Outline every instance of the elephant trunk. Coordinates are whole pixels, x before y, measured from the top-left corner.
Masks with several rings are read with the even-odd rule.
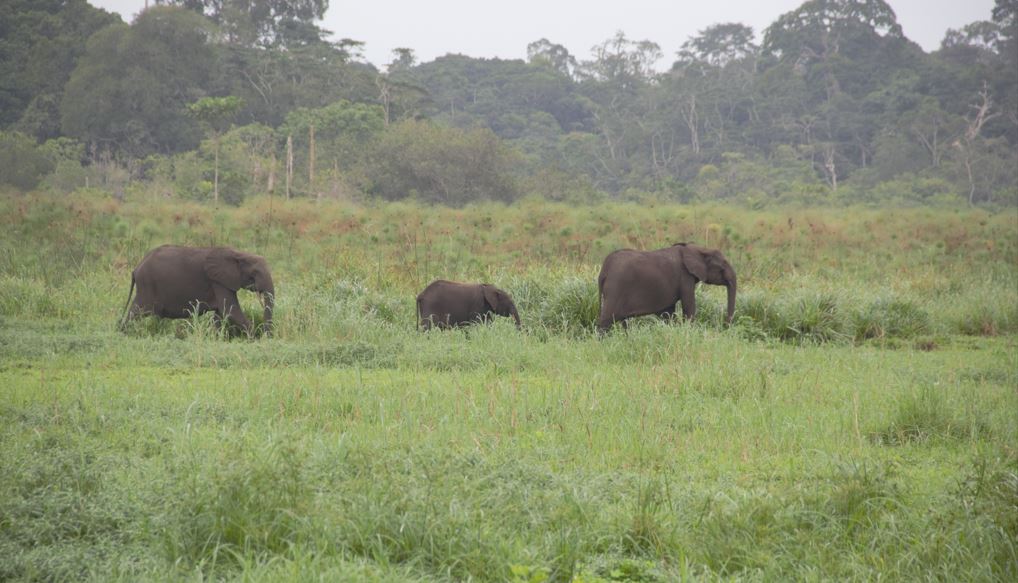
[[[510,311],[511,316],[514,318],[516,326],[519,330],[522,328],[521,324],[521,320],[515,305],[512,305]]]
[[[260,295],[263,304],[264,312],[264,331],[267,336],[272,332],[272,323],[275,298],[275,291],[273,282],[270,275],[266,275],[262,282],[257,282],[257,290]]]
[[[734,271],[727,280],[727,308],[726,323],[731,324],[733,320],[735,308],[737,284]]]
[[[264,305],[264,327],[266,335],[270,334],[272,330],[272,322],[274,306],[274,290],[270,289],[262,294]]]

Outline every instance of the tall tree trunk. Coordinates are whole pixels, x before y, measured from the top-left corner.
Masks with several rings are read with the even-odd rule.
[[[964,165],[966,169],[967,177],[969,184],[968,206],[973,206],[974,196],[976,188],[972,169],[971,150],[972,143],[969,143],[965,148],[965,154]]]
[[[270,167],[268,176],[266,189],[270,195],[274,192],[276,173],[277,160],[275,152],[273,147],[273,150],[270,162]]]
[[[966,117],[968,124],[962,141],[956,142],[956,146],[963,149],[965,158],[964,162],[970,189],[969,190],[968,205],[972,206],[974,202],[974,195],[976,189],[972,167],[973,149],[983,126],[986,122],[998,116],[1000,112],[991,113],[993,103],[989,95],[988,83],[984,80],[982,89],[979,94],[981,100],[979,104],[970,106],[975,112],[974,117],[970,119]]]
[[[214,204],[217,209],[218,207],[218,200],[219,196],[218,185],[219,150],[219,140],[217,136],[214,139]]]
[[[690,132],[690,141],[694,154],[699,155],[700,151],[700,143],[698,129],[699,124],[696,106],[696,95],[694,94],[689,96],[687,103],[689,109],[681,108],[680,110]]]
[[[293,152],[292,135],[288,135],[286,145],[286,199],[290,200],[291,196],[291,192],[293,168]]]
[[[321,191],[315,187],[314,172],[315,174],[315,160],[316,156],[315,147],[315,129],[313,123],[309,127],[309,188],[316,193],[316,198],[320,203],[321,197]]]
[[[836,192],[838,187],[838,183],[837,170],[835,160],[835,149],[833,145],[830,145],[824,148],[824,167],[829,177],[832,190]]]

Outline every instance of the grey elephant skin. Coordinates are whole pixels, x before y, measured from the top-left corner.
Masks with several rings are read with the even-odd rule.
[[[428,285],[416,298],[419,327],[425,330],[433,328],[446,329],[487,320],[492,314],[513,318],[518,329],[522,325],[515,305],[508,293],[492,285],[462,283],[444,280],[436,280]]]
[[[121,331],[133,317],[152,315],[164,318],[187,318],[194,314],[214,313],[217,321],[226,318],[250,335],[254,332],[252,324],[242,310],[237,297],[237,291],[243,289],[259,293],[264,306],[264,332],[270,333],[275,295],[274,283],[266,260],[260,256],[242,252],[228,247],[195,247],[164,245],[150,251],[133,271],[125,314],[120,324]],[[130,301],[136,286],[137,294]]]
[[[696,315],[695,285],[700,282],[726,286],[728,293],[726,322],[730,324],[734,315],[737,284],[735,271],[720,251],[686,243],[678,243],[670,247],[649,251],[626,249],[614,251],[605,258],[598,279],[600,301],[599,330],[606,332],[616,321],[625,325],[625,320],[632,317],[647,315],[670,317],[675,313],[677,304],[681,302],[683,314],[689,321]]]

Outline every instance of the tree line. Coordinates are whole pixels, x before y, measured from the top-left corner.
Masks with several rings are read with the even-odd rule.
[[[997,0],[989,18],[947,32],[938,50],[928,53],[904,35],[892,9],[884,0],[810,0],[777,19],[760,34],[740,23],[716,23],[687,40],[664,72],[656,67],[665,57],[656,42],[630,39],[622,31],[594,47],[586,59],[545,38],[528,44],[526,60],[483,59],[451,54],[419,64],[411,48],[397,49],[383,68],[364,61],[357,40],[334,40],[319,25],[329,0],[162,0],[128,23],[81,0],[0,0],[0,181],[22,190],[100,187],[122,195],[134,188],[155,195],[236,203],[251,195],[404,199],[459,205],[478,200],[510,201],[530,195],[580,204],[605,199],[736,202],[756,206],[775,203],[966,204],[996,206],[1018,204],[1018,0]]]

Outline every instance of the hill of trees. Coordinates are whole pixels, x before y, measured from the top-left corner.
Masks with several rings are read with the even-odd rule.
[[[929,54],[904,36],[892,9],[882,0],[809,0],[759,33],[740,23],[717,23],[687,40],[666,71],[654,70],[662,55],[658,44],[618,33],[579,57],[547,38],[529,44],[527,61],[448,55],[419,64],[411,48],[398,49],[383,69],[361,60],[356,40],[331,41],[318,25],[329,0],[163,0],[128,24],[82,0],[0,0],[0,182],[22,191],[40,188],[60,192],[86,188],[232,203],[257,194],[315,198],[414,199],[456,206],[478,200],[511,201],[527,195],[578,203],[607,199],[729,201],[756,206],[778,203],[967,204],[997,207],[1018,205],[1018,0],[998,0],[989,18],[946,33],[939,50]]]

